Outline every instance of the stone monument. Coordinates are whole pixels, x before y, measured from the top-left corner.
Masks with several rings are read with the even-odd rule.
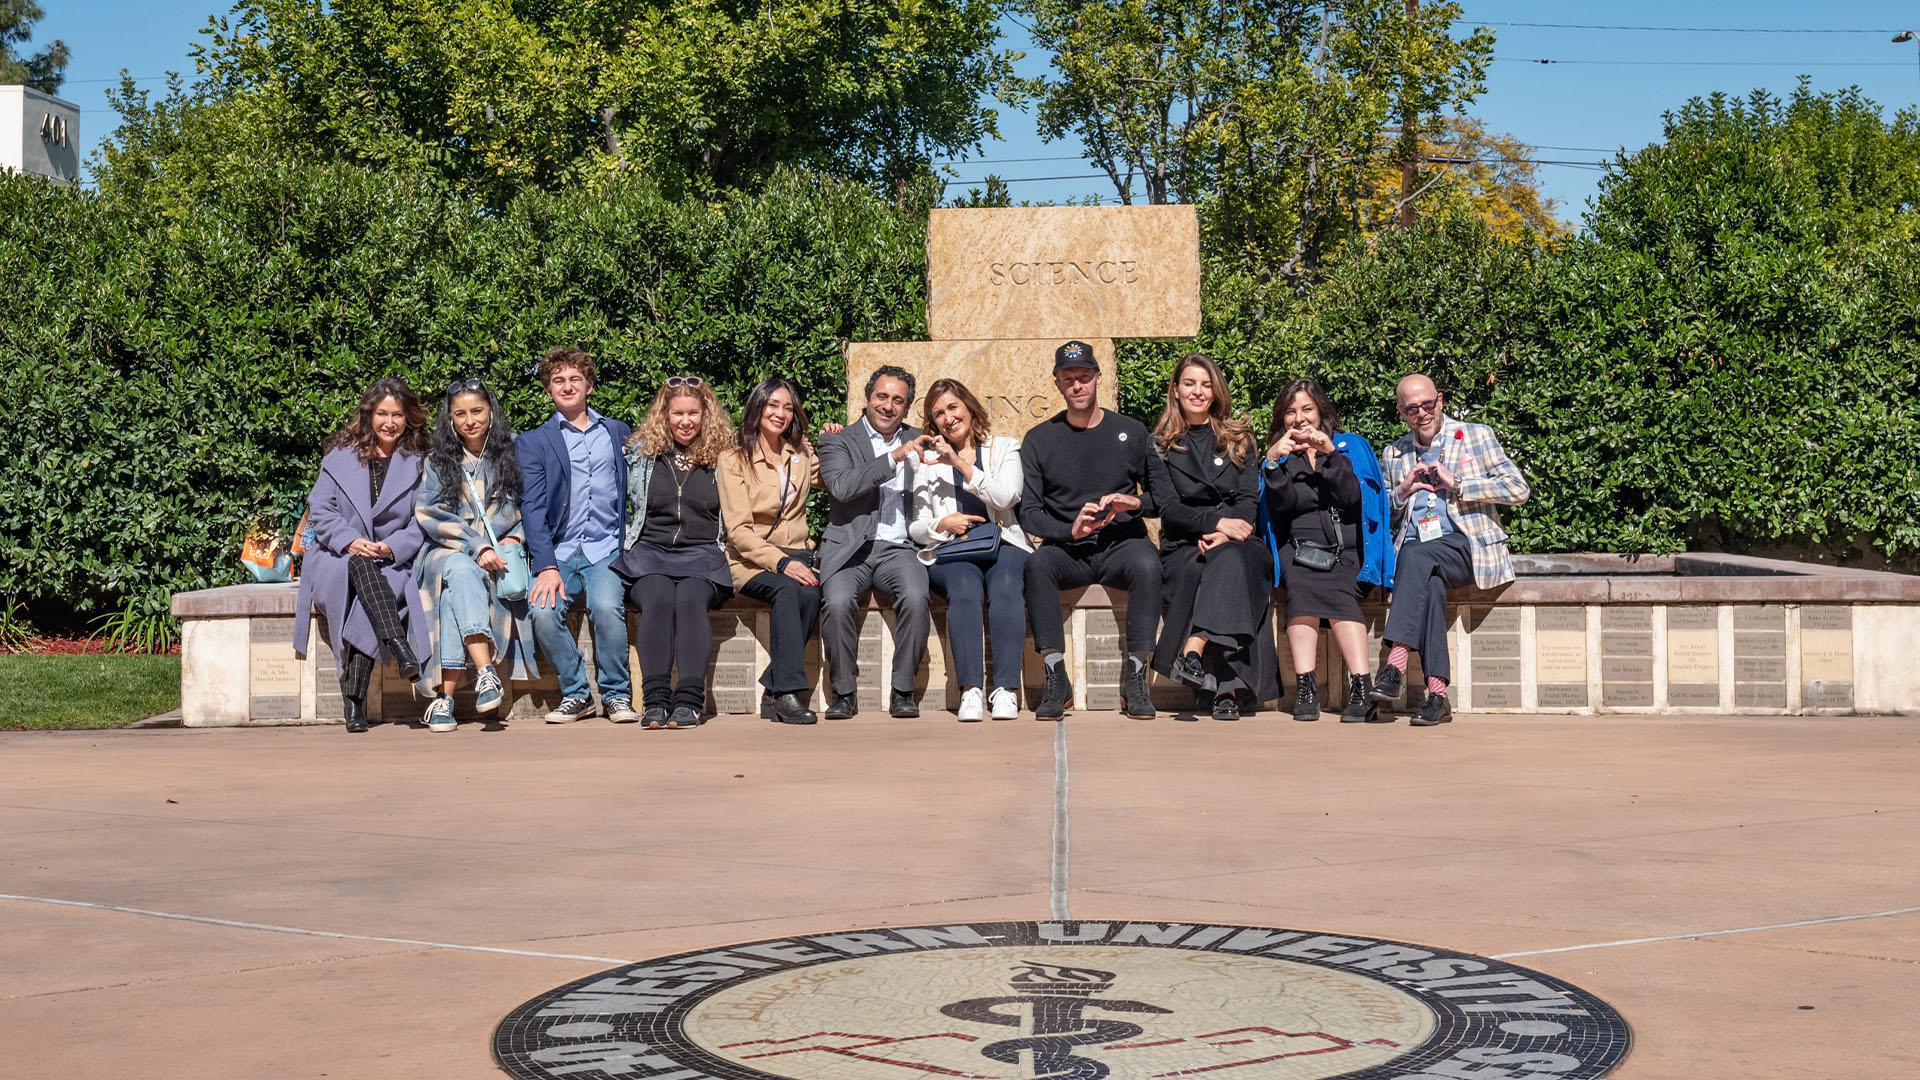
[[[25,86],[0,86],[0,169],[48,177],[59,182],[75,181],[79,175],[79,126],[81,113],[79,105]]]

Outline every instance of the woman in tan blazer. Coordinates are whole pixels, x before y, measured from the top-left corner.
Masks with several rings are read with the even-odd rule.
[[[819,464],[805,438],[806,418],[798,388],[776,375],[760,382],[747,397],[738,434],[738,449],[721,456],[718,472],[722,519],[726,526],[728,563],[734,585],[742,595],[770,605],[772,612],[769,640],[770,661],[760,680],[765,692],[760,713],[769,720],[789,724],[815,724],[818,717],[804,705],[809,692],[804,665],[805,647],[816,628],[821,604],[817,557],[807,524],[806,503],[811,489],[819,483]]]

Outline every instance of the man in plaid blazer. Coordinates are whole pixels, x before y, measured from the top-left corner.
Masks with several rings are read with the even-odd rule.
[[[1402,691],[1409,650],[1419,651],[1427,678],[1428,701],[1409,723],[1419,727],[1451,722],[1447,691],[1450,669],[1446,635],[1446,589],[1471,584],[1492,589],[1515,579],[1498,506],[1524,504],[1531,491],[1520,469],[1509,459],[1489,426],[1461,423],[1445,415],[1442,396],[1429,378],[1415,373],[1401,380],[1397,388],[1398,408],[1410,431],[1385,449],[1381,461],[1392,513],[1396,563],[1392,595],[1384,636],[1390,648],[1387,662],[1374,679],[1373,699],[1389,701]]]

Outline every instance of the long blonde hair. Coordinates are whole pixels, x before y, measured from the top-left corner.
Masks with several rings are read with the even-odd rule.
[[[723,451],[733,446],[734,435],[731,423],[708,384],[703,380],[698,384],[683,382],[677,385],[663,384],[641,422],[627,443],[628,448],[638,444],[643,455],[652,458],[669,452],[675,444],[666,424],[670,403],[675,398],[692,397],[699,401],[702,412],[700,429],[688,451],[688,456],[699,466],[714,466]]]
[[[1234,415],[1230,390],[1223,374],[1215,361],[1204,353],[1194,352],[1183,357],[1176,366],[1168,382],[1166,406],[1152,434],[1163,452],[1184,448],[1178,445],[1190,429],[1178,400],[1177,389],[1182,372],[1190,368],[1200,368],[1207,373],[1213,392],[1209,413],[1218,443],[1224,448],[1236,467],[1243,466],[1256,445],[1250,424]]]

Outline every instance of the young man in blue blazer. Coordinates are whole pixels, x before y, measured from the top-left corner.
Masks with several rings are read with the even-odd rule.
[[[616,724],[640,719],[632,704],[624,583],[610,566],[619,554],[627,515],[624,446],[631,433],[629,425],[603,416],[586,405],[595,382],[595,361],[580,348],[558,347],[548,351],[538,367],[538,379],[557,409],[550,421],[517,437],[514,450],[523,478],[522,512],[528,557],[535,576],[529,599],[536,642],[557,673],[563,700],[544,717],[548,723],[568,723],[594,714],[583,657],[568,627],[566,614],[574,596],[585,593],[601,706]]]

